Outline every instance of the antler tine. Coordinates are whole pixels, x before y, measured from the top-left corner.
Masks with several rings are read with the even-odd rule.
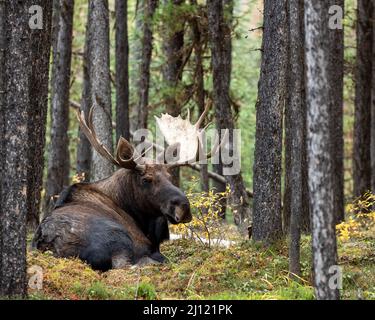
[[[196,124],[195,125],[197,129],[199,129],[204,120],[204,119],[206,116],[210,108],[210,104],[208,102],[205,107],[204,111],[199,118]]]
[[[89,112],[89,123],[86,122],[85,118],[84,111],[79,112],[79,110],[76,110],[77,117],[81,128],[87,138],[92,146],[99,154],[112,163],[117,166],[121,166],[120,165],[117,160],[113,157],[106,147],[98,140],[94,129],[92,121],[93,115],[93,111],[94,107],[92,107]]]
[[[149,151],[153,149],[154,146],[152,144],[149,148],[145,149],[143,153],[139,154],[133,161],[137,162],[137,161],[146,155]]]

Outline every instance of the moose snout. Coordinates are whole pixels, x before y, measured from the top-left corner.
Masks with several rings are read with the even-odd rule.
[[[191,221],[192,217],[190,209],[190,205],[188,199],[179,197],[180,198],[175,198],[170,201],[170,207],[174,209],[173,215],[173,219],[175,224],[183,223],[187,223]]]

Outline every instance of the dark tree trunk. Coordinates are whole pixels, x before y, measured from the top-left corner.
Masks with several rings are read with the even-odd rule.
[[[215,107],[215,115],[218,129],[230,129],[230,137],[229,149],[232,154],[234,150],[233,141],[233,135],[234,123],[231,110],[230,95],[231,59],[231,53],[232,49],[231,40],[231,25],[233,5],[233,1],[215,1],[211,0],[207,2],[207,8],[212,60],[213,88],[213,99]],[[230,201],[233,208],[234,221],[237,226],[239,226],[241,231],[245,231],[250,223],[250,213],[249,200],[241,173],[233,175],[227,175],[226,179],[231,189]],[[233,155],[238,158],[239,155]]]
[[[20,147],[30,141],[28,128],[29,108],[30,101],[29,90],[31,84],[32,66],[31,39],[27,13],[31,1],[24,2],[9,2],[0,4],[5,10],[5,17],[3,26],[0,30],[7,39],[4,47],[4,60],[2,66],[3,70],[1,74],[4,78],[4,86],[0,89],[3,95],[1,113],[5,118],[1,139],[2,146],[1,151],[2,171],[1,182],[2,188],[0,218],[1,227],[0,296],[26,295],[26,228],[28,204],[29,150]]]
[[[48,67],[50,48],[51,1],[25,1],[21,2],[0,2],[0,42],[2,50],[0,50],[0,111],[1,115],[0,128],[1,153],[0,214],[0,296],[26,295],[26,237],[27,213],[31,211],[31,217],[36,220],[40,198],[41,182],[41,174],[43,167],[43,157],[45,118],[47,107],[48,79]],[[43,8],[43,30],[31,30],[29,26],[29,8],[36,4]]]
[[[72,39],[74,4],[74,0],[60,0],[59,18],[58,21],[59,27],[57,33],[56,43],[54,47],[52,73],[51,96],[51,136],[49,148],[48,169],[48,174],[46,184],[46,208],[48,210],[53,202],[53,198],[61,192],[64,186],[69,185],[69,171],[70,171],[68,130],[69,126],[69,103],[70,81],[71,65]]]
[[[2,177],[5,167],[3,156],[5,155],[5,150],[6,116],[5,112],[6,108],[6,94],[5,96],[6,82],[7,80],[5,76],[6,67],[5,60],[5,50],[7,43],[6,31],[7,17],[7,12],[5,2],[0,2],[0,69],[0,158],[0,172]],[[5,231],[3,228],[3,206],[2,202],[3,196],[3,177],[0,180],[0,258],[1,256],[0,265],[0,296],[4,295],[4,290],[1,279],[3,278],[3,267],[2,258],[4,253],[3,244],[3,235]]]
[[[34,29],[31,33],[32,41],[32,76],[30,84],[30,100],[31,106],[29,118],[29,126],[30,140],[29,144],[30,150],[30,174],[28,179],[29,189],[28,188],[29,195],[28,214],[27,221],[29,230],[34,231],[39,224],[41,197],[41,193],[43,182],[44,155],[46,124],[48,107],[49,69],[51,42],[52,0],[40,0],[32,2],[32,5],[39,5],[43,10],[43,30]]]
[[[338,224],[344,220],[344,160],[343,115],[343,99],[344,77],[344,29],[334,29],[330,31],[330,56],[329,71],[330,83],[332,84],[330,98],[331,134],[331,151],[333,159],[333,179],[334,201],[335,223]],[[330,0],[330,5],[338,5],[344,10],[344,0]]]
[[[138,92],[137,113],[138,114],[137,127],[139,129],[146,129],[147,127],[149,97],[150,70],[152,51],[153,43],[152,45],[153,38],[152,23],[153,17],[157,6],[158,0],[144,0],[143,15],[143,33],[141,43],[141,60],[139,66],[139,72],[137,88]]]
[[[195,82],[196,88],[195,97],[197,105],[198,105],[199,113],[200,114],[204,113],[205,103],[204,75],[203,62],[203,54],[202,33],[200,29],[199,20],[198,16],[191,21],[193,36],[195,56]],[[201,184],[202,191],[207,192],[209,191],[208,164],[201,164],[200,176]],[[192,5],[197,6],[197,0],[191,0]],[[224,186],[225,189],[225,183]]]
[[[116,136],[118,140],[121,136],[128,140],[130,139],[129,109],[129,55],[128,32],[128,17],[127,1],[120,0],[116,0],[115,6],[116,16]]]
[[[372,76],[371,91],[372,89],[371,96],[371,189],[372,193],[375,193],[375,23],[373,20],[372,31]],[[375,5],[373,5],[372,12],[372,16],[374,20],[375,17]]]
[[[177,100],[177,94],[178,85],[182,78],[183,55],[184,37],[183,26],[181,30],[165,30],[165,38],[163,42],[163,47],[165,55],[165,65],[163,71],[164,80],[168,91],[165,97],[166,107],[168,113],[173,116],[178,116],[181,110]],[[164,0],[167,7],[171,3],[174,8],[181,5],[185,0]],[[173,23],[172,26],[168,27],[173,27]]]
[[[135,67],[131,68],[130,78],[131,78],[130,82],[135,84],[135,96],[134,107],[132,103],[129,116],[130,124],[130,131],[132,136],[132,132],[136,131],[138,126],[138,113],[139,93],[140,75],[140,67],[142,60],[142,50],[143,28],[143,24],[144,8],[146,0],[138,0],[135,4],[135,9],[134,28],[138,31],[134,33],[133,37],[133,41],[130,42],[131,45],[129,55],[130,53],[130,61],[134,61]]]
[[[53,1],[52,16],[51,36],[52,50],[52,52],[56,52],[56,48],[58,36],[59,27],[59,23],[61,12],[60,14],[61,9],[60,0],[51,0]],[[51,83],[53,80],[53,76],[51,79]]]
[[[255,155],[254,170],[254,201],[253,234],[254,240],[269,244],[280,237],[282,230],[281,207],[281,195],[282,127],[282,117],[286,94],[287,40],[287,0],[277,1],[265,0],[264,5],[264,28],[262,48],[263,52],[259,85],[257,109]]]
[[[109,13],[107,0],[90,0],[89,13],[89,38],[88,59],[90,62],[89,73],[90,71],[90,100],[95,108],[93,114],[93,122],[98,138],[109,151],[112,152],[113,146],[112,127],[111,104],[111,93],[110,70],[109,51],[110,47],[109,40]],[[91,179],[95,181],[108,177],[113,173],[113,165],[108,161],[102,157],[95,151],[92,152],[91,173]]]
[[[372,68],[372,14],[372,0],[358,0],[357,33],[357,56],[355,82],[356,86],[355,99],[354,133],[353,158],[353,170],[354,196],[360,196],[371,189],[371,150],[370,146],[371,142],[371,112],[371,84],[372,76],[371,72]]]
[[[177,117],[181,112],[181,108],[177,100],[178,86],[182,78],[184,35],[183,26],[181,30],[175,30],[171,31],[169,27],[173,28],[174,24],[172,22],[171,25],[167,24],[168,30],[165,30],[165,37],[163,45],[165,56],[165,65],[163,71],[164,80],[167,90],[165,97],[166,110],[168,114]],[[180,183],[180,172],[179,168],[172,169],[172,177],[173,183],[178,187]],[[173,10],[177,10],[174,8],[184,3],[184,0],[164,0],[166,6],[173,5]]]
[[[83,177],[86,182],[90,180],[91,162],[92,152],[90,143],[83,132],[79,129],[79,140],[77,148],[77,174],[82,177]],[[86,35],[84,51],[83,64],[83,85],[81,103],[81,110],[84,111],[85,116],[87,117],[91,106],[90,79],[90,63],[88,53],[90,38],[88,23],[87,21],[86,31]]]
[[[286,152],[285,150],[286,164],[285,183],[284,206],[284,216],[290,217],[290,225],[286,224],[283,225],[289,227],[290,234],[289,257],[289,270],[292,276],[295,275],[300,276],[301,272],[300,263],[300,240],[303,216],[306,211],[308,212],[308,203],[306,197],[307,191],[303,189],[307,185],[303,182],[307,178],[306,171],[306,145],[305,141],[306,123],[306,108],[304,86],[304,32],[303,25],[304,19],[303,0],[290,0],[288,4],[289,46],[289,62],[288,66],[289,72],[287,101],[285,114]]]
[[[336,237],[334,223],[335,216],[334,211],[333,168],[333,160],[331,152],[330,96],[331,92],[330,85],[330,78],[327,72],[330,61],[330,43],[327,12],[329,7],[329,2],[323,2],[319,0],[305,0],[305,40],[307,75],[307,121],[308,143],[308,163],[310,206],[312,218],[312,243],[315,293],[317,299],[339,299],[339,291],[330,286],[330,278],[332,274],[330,268],[337,265],[337,258]]]
[[[226,183],[224,183],[214,180],[212,183],[213,188],[215,193],[224,193],[226,190]],[[225,220],[226,218],[227,200],[223,197],[220,201],[220,207],[219,214],[221,218]],[[221,157],[219,159],[219,163],[217,164],[213,164],[212,167],[214,173],[223,176],[223,167]]]

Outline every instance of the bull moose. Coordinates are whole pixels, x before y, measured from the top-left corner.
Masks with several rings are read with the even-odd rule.
[[[61,193],[52,212],[45,217],[38,227],[33,240],[33,247],[43,251],[49,250],[59,257],[78,257],[89,264],[94,269],[104,271],[114,268],[121,268],[127,265],[139,264],[160,263],[164,262],[165,258],[160,252],[160,243],[169,239],[169,231],[168,222],[173,224],[186,223],[192,220],[189,202],[185,194],[171,182],[170,168],[186,165],[190,161],[179,161],[172,163],[162,163],[148,159],[138,153],[127,140],[121,137],[118,142],[115,157],[103,146],[97,138],[92,121],[93,111],[92,107],[86,122],[84,113],[77,113],[81,128],[95,150],[102,156],[120,169],[111,176],[101,181],[90,183],[78,183],[71,186]],[[199,127],[207,111],[206,109],[195,125],[187,124],[190,121],[165,115],[157,121],[161,128],[170,128],[173,121],[177,126],[191,129],[188,143],[195,148],[198,135],[201,131]],[[217,152],[219,144],[215,144],[214,149],[205,157],[210,157]],[[197,149],[193,154],[197,156]],[[167,147],[164,153],[169,152]]]

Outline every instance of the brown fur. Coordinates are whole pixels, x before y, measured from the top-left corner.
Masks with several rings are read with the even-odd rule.
[[[163,260],[159,250],[159,243],[169,238],[167,219],[173,223],[186,222],[191,220],[190,208],[187,200],[181,191],[170,182],[171,176],[164,165],[150,164],[141,172],[136,170],[120,169],[109,178],[93,183],[81,183],[73,185],[61,194],[57,202],[55,210],[42,221],[34,238],[34,246],[41,250],[51,250],[58,256],[78,256],[87,261],[95,267],[105,270],[111,267],[117,267],[122,263],[137,263],[144,257],[149,257],[149,260]],[[108,257],[107,253],[112,257],[112,263]]]

